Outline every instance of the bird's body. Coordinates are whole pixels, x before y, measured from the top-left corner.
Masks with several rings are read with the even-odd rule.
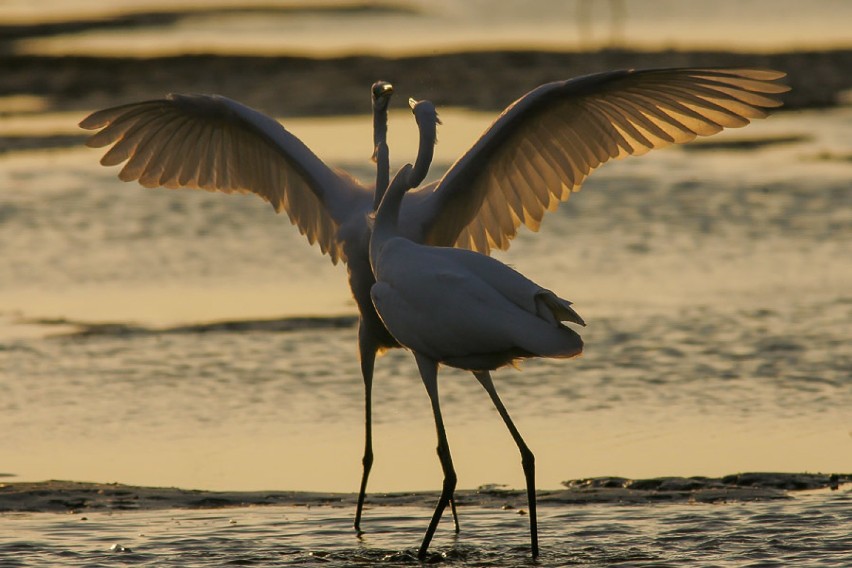
[[[558,323],[551,306],[561,306],[565,312],[572,311],[570,304],[495,259],[468,250],[420,245],[400,236],[383,242],[375,260],[376,283],[372,288],[372,299],[385,325],[401,344],[440,363],[467,370],[492,370],[524,357],[572,357],[582,352],[582,342],[574,331]],[[582,322],[577,315],[573,321]]]
[[[442,492],[417,556],[423,560],[445,508],[452,498],[456,484],[456,476],[443,423],[438,394],[438,366],[442,364],[471,371],[488,392],[520,449],[526,479],[531,527],[531,548],[534,557],[538,552],[534,458],[496,393],[489,371],[528,357],[570,358],[580,354],[584,348],[580,336],[561,322],[586,325],[569,303],[499,261],[473,251],[419,244],[405,237],[400,222],[400,211],[405,193],[414,186],[413,166],[407,165],[400,170],[389,187],[376,214],[370,245],[370,262],[376,281],[371,290],[374,305],[385,326],[400,343],[413,352],[424,384],[431,400],[438,438],[438,453],[444,475]],[[411,102],[421,133],[421,140],[434,143],[437,114],[429,101],[417,103]]]
[[[683,69],[612,71],[543,85],[514,101],[439,181],[403,195],[399,210],[400,235],[415,243],[466,248],[488,254],[493,248],[506,249],[522,224],[537,231],[546,212],[553,210],[579,188],[589,174],[605,162],[748,124],[751,119],[766,117],[766,109],[781,105],[777,95],[789,89],[777,83],[784,73],[750,69]],[[79,123],[82,128],[98,131],[86,143],[93,147],[111,146],[100,162],[105,165],[125,164],[118,176],[125,181],[136,180],[145,187],[193,188],[230,193],[254,193],[270,203],[277,212],[284,211],[310,243],[315,244],[336,263],[341,259],[347,264],[350,286],[360,313],[358,336],[361,369],[365,385],[366,433],[363,476],[355,524],[358,529],[363,497],[372,461],[370,409],[373,369],[377,351],[399,345],[376,313],[369,293],[375,282],[369,260],[370,227],[367,215],[376,209],[387,185],[389,160],[386,139],[387,96],[374,88],[374,156],[378,165],[375,189],[363,186],[346,173],[330,168],[276,120],[225,97],[214,95],[170,95],[163,99],[128,104],[95,112]],[[414,188],[421,183],[432,157],[432,143],[424,144],[421,134],[420,153],[408,181]],[[275,243],[247,244],[275,249]]]
[[[372,274],[370,267],[369,255],[364,253],[369,250],[369,242],[371,235],[371,229],[366,224],[352,227],[347,236],[347,245],[344,249],[347,257],[347,272],[349,285],[360,314],[360,326],[365,329],[376,348],[381,351],[391,348],[399,347],[399,344],[388,331],[378,316],[372,303],[370,291],[376,280],[364,277],[365,272]],[[369,215],[369,211],[363,214]]]

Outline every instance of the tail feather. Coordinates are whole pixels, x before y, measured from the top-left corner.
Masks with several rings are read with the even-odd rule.
[[[582,326],[586,326],[585,322],[579,314],[571,307],[572,303],[557,296],[550,290],[542,289],[535,297],[535,302],[537,315],[555,325],[563,321],[577,324]]]

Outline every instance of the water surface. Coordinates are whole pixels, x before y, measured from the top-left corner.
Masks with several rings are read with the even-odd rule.
[[[359,473],[362,429],[361,385],[345,273],[309,247],[288,222],[255,197],[150,189],[122,183],[97,163],[98,151],[75,149],[0,156],[0,231],[5,269],[0,274],[0,369],[0,452],[3,471],[18,480],[66,479],[219,489],[355,490]],[[852,399],[850,210],[849,109],[822,112],[783,113],[716,141],[794,139],[753,149],[667,150],[605,166],[535,234],[524,231],[500,258],[573,301],[588,323],[585,355],[577,361],[536,361],[496,373],[497,387],[538,458],[540,487],[553,488],[565,479],[594,476],[723,475],[739,471],[852,471]],[[410,355],[397,350],[377,362],[375,409],[377,459],[371,486],[377,491],[434,489],[439,485],[432,416]],[[492,483],[523,486],[516,450],[481,388],[465,374],[446,369],[440,382],[445,415],[462,488]],[[328,141],[333,121],[295,121],[291,128],[327,160],[369,176],[368,149]],[[445,112],[435,176],[486,126],[491,115]],[[255,318],[286,318],[305,315],[346,316],[341,327],[302,325],[287,333],[250,323]],[[341,119],[342,135],[369,132],[368,118]],[[391,133],[403,140],[410,132],[410,116],[393,115]],[[81,335],[74,322],[105,322],[122,325]],[[234,320],[234,326],[203,332],[184,324]],[[413,150],[392,138],[397,162]],[[34,325],[45,318],[64,325]]]
[[[542,506],[539,516],[542,553],[538,562],[531,562],[528,551],[528,519],[513,509],[460,507],[462,534],[454,537],[449,520],[438,528],[428,562],[465,566],[672,566],[847,566],[852,550],[852,537],[847,529],[852,519],[852,503],[849,492],[801,494],[793,500],[752,503],[717,504],[589,505],[573,508]],[[5,514],[0,517],[0,554],[8,566],[33,567],[63,565],[217,566],[232,565],[297,566],[318,564],[332,567],[360,565],[417,566],[416,550],[429,515],[429,509],[403,506],[367,509],[366,534],[356,539],[351,527],[351,510],[331,507],[268,507],[205,511],[161,511],[71,514]]]
[[[239,4],[229,0],[196,1],[130,0],[115,2],[44,0],[36,4],[19,0],[0,5],[0,17],[13,23],[78,21],[77,27],[50,37],[22,38],[16,49],[24,53],[138,55],[186,53],[299,53],[323,56],[357,53],[397,55],[471,49],[526,48],[555,49],[597,49],[603,47],[628,47],[642,49],[710,49],[767,51],[821,49],[851,45],[846,23],[852,18],[852,6],[842,0],[815,0],[805,3],[794,0],[717,0],[711,4],[670,0],[612,0],[608,2],[583,0],[542,0],[532,3],[486,0],[405,0],[401,2],[363,2],[339,1],[315,2],[269,1]],[[118,20],[111,26],[103,24],[111,18]],[[90,29],[78,23],[88,20]]]

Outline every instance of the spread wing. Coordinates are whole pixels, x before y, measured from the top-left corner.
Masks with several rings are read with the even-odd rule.
[[[766,109],[781,106],[778,95],[790,89],[777,81],[785,75],[777,71],[748,69],[663,69],[613,71],[542,85],[511,104],[466,154],[462,156],[435,186],[429,186],[410,194],[416,221],[425,243],[467,248],[487,254],[493,248],[506,249],[522,223],[537,231],[546,211],[553,210],[579,188],[588,175],[605,162],[720,132],[723,128],[743,127],[752,119],[766,117]]]
[[[118,176],[124,181],[136,180],[145,187],[191,188],[230,193],[255,193],[271,204],[277,212],[283,210],[311,244],[318,243],[323,253],[328,253],[335,264],[343,255],[342,245],[337,239],[337,229],[350,216],[370,205],[373,194],[344,173],[331,170],[299,140],[273,119],[257,111],[222,96],[172,94],[163,99],[128,104],[95,112],[80,122],[80,128],[99,131],[88,138],[87,145],[91,147],[111,146],[101,160],[102,165],[111,166],[127,161]]]

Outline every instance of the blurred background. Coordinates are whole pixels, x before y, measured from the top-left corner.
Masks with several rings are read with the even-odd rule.
[[[848,106],[852,84],[852,3],[842,0],[716,0],[712,3],[665,0],[306,2],[0,0],[0,473],[14,480],[67,479],[234,489],[356,490],[361,448],[361,383],[355,345],[355,311],[341,266],[335,267],[259,198],[149,189],[118,181],[116,169],[98,165],[102,151],[87,149],[77,123],[94,109],[181,92],[221,93],[275,116],[324,160],[370,182],[373,177],[369,87],[380,78],[396,85],[389,126],[393,169],[414,158],[417,136],[406,102],[409,96],[434,100],[443,119],[432,177],[439,177],[509,103],[541,83],[612,69],[673,66],[758,66],[788,72],[784,109],[741,131],[605,166],[535,234],[524,231],[500,258],[574,302],[587,321],[587,353],[578,362],[533,362],[498,373],[497,385],[531,447],[538,452],[541,487],[582,476],[720,475],[747,470],[852,470],[852,324],[852,111]],[[409,354],[395,351],[377,362],[375,490],[406,490],[438,487],[431,414]],[[489,483],[523,486],[514,445],[479,387],[464,374],[447,372],[442,384],[446,417],[463,488]]]

